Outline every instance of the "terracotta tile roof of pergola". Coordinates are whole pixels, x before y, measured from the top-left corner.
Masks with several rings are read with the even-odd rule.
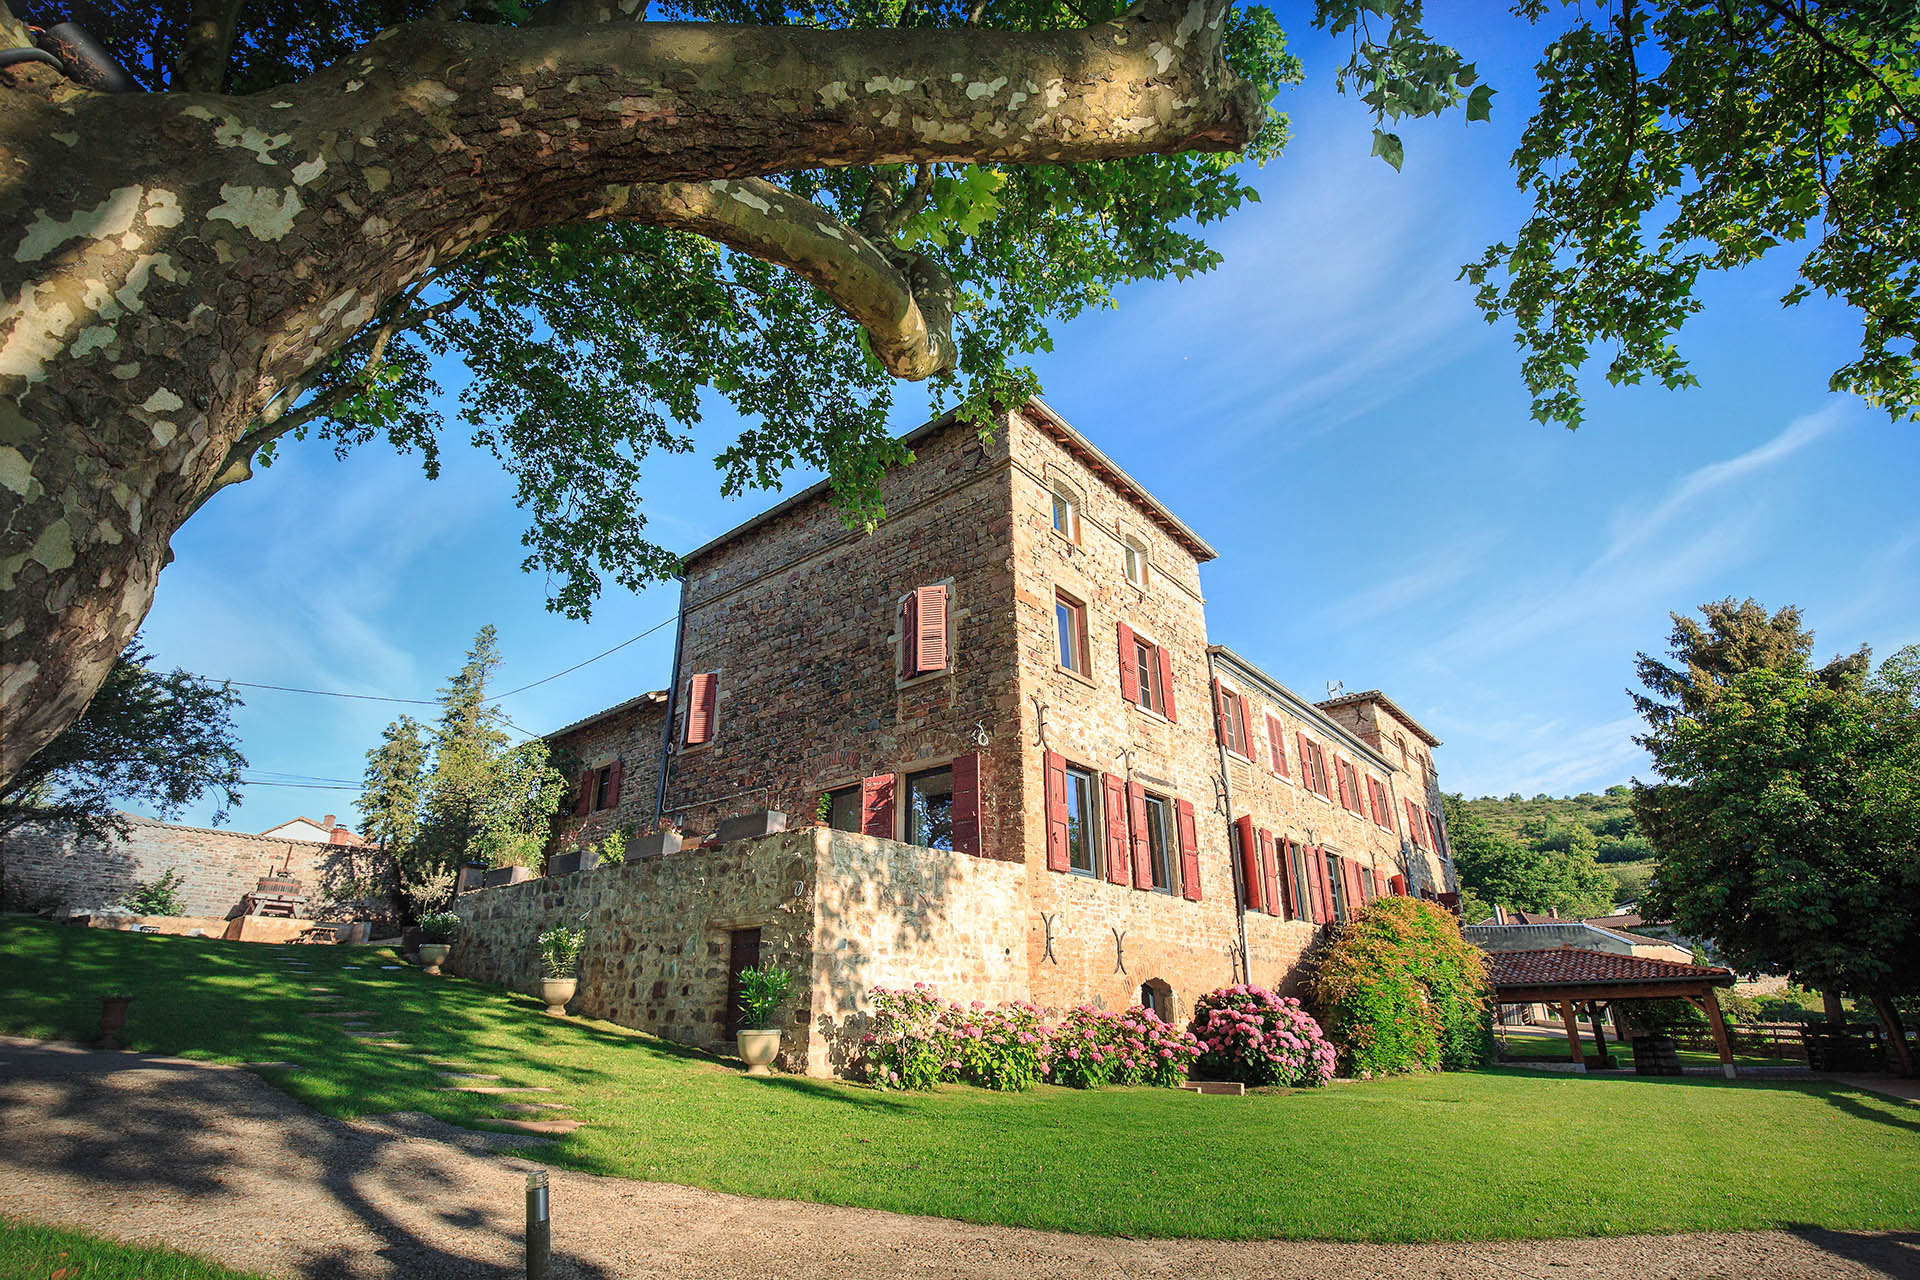
[[[1731,986],[1735,976],[1727,969],[1652,958],[1573,948],[1561,948],[1491,953],[1487,956],[1489,976],[1496,988],[1530,988],[1655,983]]]

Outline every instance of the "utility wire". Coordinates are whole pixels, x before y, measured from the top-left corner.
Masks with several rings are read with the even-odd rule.
[[[606,650],[558,672],[483,700],[490,704],[552,681],[600,660],[664,628],[677,619],[670,617]],[[232,680],[223,681],[238,687],[361,700],[428,706],[439,705],[439,701],[353,693]],[[517,725],[513,725],[522,732],[531,733]]]
[[[281,782],[247,778],[241,778],[240,785],[306,789],[349,790],[359,791],[363,788],[357,784],[332,784]]]

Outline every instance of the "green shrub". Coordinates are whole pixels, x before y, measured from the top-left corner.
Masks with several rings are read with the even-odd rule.
[[[616,829],[609,832],[603,837],[598,850],[599,862],[603,865],[621,865],[624,861],[629,836],[624,829]]]
[[[156,880],[139,884],[127,897],[124,904],[133,914],[147,916],[176,916],[184,914],[184,905],[178,890],[185,882],[185,876],[173,869],[168,869]]]
[[[752,1029],[769,1030],[773,1012],[787,997],[793,985],[793,975],[790,970],[775,966],[754,966],[741,970],[739,979],[740,985],[739,1003],[743,1017]]]
[[[585,933],[583,929],[557,925],[539,934],[537,939],[546,978],[561,979],[573,976],[575,965],[584,946]]]
[[[1472,1067],[1485,1063],[1492,1055],[1491,1018],[1493,999],[1482,953],[1464,940],[1452,915],[1435,905],[1406,896],[1376,899],[1335,931],[1313,977],[1313,1003],[1347,1070],[1362,1076]]]

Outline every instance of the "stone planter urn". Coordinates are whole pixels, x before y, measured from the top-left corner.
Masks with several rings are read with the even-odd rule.
[[[551,1015],[563,1015],[566,1011],[565,1007],[574,997],[577,991],[578,979],[574,977],[555,978],[549,977],[541,980],[541,997],[546,1003],[546,1012]]]
[[[760,1030],[741,1030],[736,1033],[736,1043],[738,1055],[748,1067],[747,1074],[751,1076],[771,1076],[770,1065],[778,1054],[781,1044],[781,1032],[777,1029]]]
[[[115,1050],[123,1047],[115,1034],[125,1027],[128,1006],[134,998],[130,995],[102,996],[101,1005],[101,1014],[98,1027],[100,1033],[99,1048]]]
[[[427,974],[437,975],[441,974],[441,966],[447,961],[452,949],[451,944],[442,942],[422,942],[418,948],[421,961]]]

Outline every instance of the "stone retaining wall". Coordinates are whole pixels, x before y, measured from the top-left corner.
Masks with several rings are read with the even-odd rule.
[[[819,1076],[846,1070],[852,1059],[871,987],[929,982],[950,999],[993,1003],[1027,996],[1023,867],[816,827],[463,894],[453,905],[464,923],[448,968],[468,978],[531,992],[540,980],[537,935],[557,923],[588,930],[572,1010],[722,1053],[733,1050],[725,1029],[731,935],[735,930],[759,929],[761,964],[784,966],[805,977],[780,1015],[783,1069]]]

